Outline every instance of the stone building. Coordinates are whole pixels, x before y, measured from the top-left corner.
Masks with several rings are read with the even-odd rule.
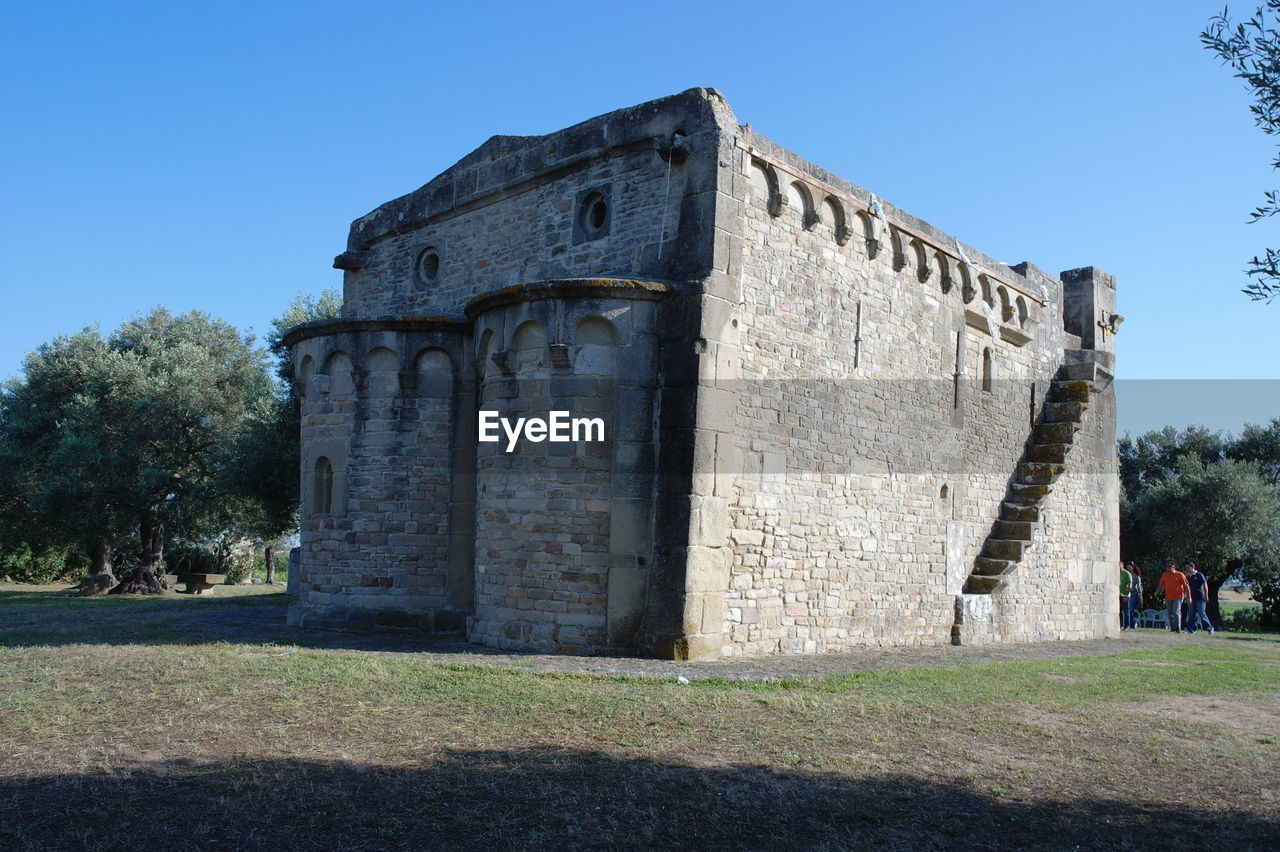
[[[1083,639],[1117,633],[1118,518],[1114,439],[1115,279],[1089,266],[1052,276],[1027,263],[1008,267],[741,126],[716,90],[694,89],[542,136],[496,136],[426,185],[356,220],[335,266],[345,271],[343,316],[290,331],[302,409],[304,513],[291,624],[331,628],[456,630],[487,646],[573,652],[631,652],[681,658],[834,651],[857,646]],[[605,440],[479,442],[477,411],[527,418],[557,410],[605,421]]]

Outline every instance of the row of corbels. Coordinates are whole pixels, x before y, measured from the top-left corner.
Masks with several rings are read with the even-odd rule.
[[[962,302],[969,304],[979,297],[994,314],[998,308],[1000,321],[1022,329],[1034,324],[1030,304],[1022,294],[1013,295],[1008,288],[979,265],[970,260],[957,242],[954,255],[889,221],[879,200],[873,194],[867,207],[855,210],[852,218],[858,220],[867,256],[875,260],[887,246],[892,252],[892,264],[895,271],[911,270],[922,285],[937,277],[940,292],[947,295],[958,285]],[[802,181],[792,178],[787,188],[794,188],[802,200],[801,221],[805,230],[812,230],[824,222],[823,211],[828,210],[834,221],[829,222],[837,245],[846,245],[857,235],[845,211],[846,201],[838,196],[826,192],[816,204],[813,191]],[[786,212],[790,203],[779,178],[779,172],[772,164],[754,157],[751,163],[764,174],[768,185],[767,213],[778,219]],[[1042,302],[1048,302],[1048,293],[1042,293]]]

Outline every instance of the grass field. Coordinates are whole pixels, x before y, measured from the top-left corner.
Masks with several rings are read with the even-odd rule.
[[[1261,604],[1251,601],[1220,601],[1219,604],[1221,612],[1224,618],[1229,616],[1233,613],[1239,611],[1252,609],[1261,611]]]
[[[432,662],[429,655],[378,654],[197,641],[181,630],[182,618],[245,605],[283,609],[284,595],[267,587],[229,587],[201,597],[82,599],[57,590],[0,587],[0,848],[312,849],[729,848],[1151,848],[1257,849],[1280,846],[1280,635],[1221,636],[1125,655],[869,672],[821,680],[759,684],[608,679]]]

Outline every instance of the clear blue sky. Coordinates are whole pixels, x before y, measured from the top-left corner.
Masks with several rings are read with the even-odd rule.
[[[23,355],[49,339],[99,321],[104,329],[159,303],[178,311],[196,307],[261,333],[297,292],[340,286],[341,274],[329,267],[352,219],[425,182],[492,135],[544,133],[607,111],[701,85],[722,90],[739,117],[773,139],[1008,263],[1028,260],[1049,271],[1096,264],[1120,279],[1121,379],[1280,379],[1280,304],[1252,305],[1238,291],[1248,257],[1280,242],[1280,221],[1245,225],[1246,215],[1280,179],[1269,167],[1275,144],[1252,125],[1247,94],[1196,38],[1222,0],[1045,4],[1024,2],[445,3],[99,3],[10,4],[6,10],[0,154],[0,378],[18,373]],[[1155,419],[1149,402],[1122,406],[1121,430],[1197,421],[1223,429],[1280,415],[1280,382],[1233,384],[1223,404],[1200,401]]]

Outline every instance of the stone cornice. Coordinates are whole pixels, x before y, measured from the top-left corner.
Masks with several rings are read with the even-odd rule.
[[[431,332],[464,333],[471,329],[470,322],[458,318],[441,316],[427,317],[410,316],[403,318],[388,317],[367,319],[339,318],[314,321],[295,326],[288,330],[283,337],[285,346],[292,347],[305,340],[316,337],[329,336],[345,333],[362,333],[386,331],[407,332]]]
[[[576,278],[572,279],[555,279],[514,285],[474,297],[465,307],[466,315],[472,319],[488,310],[510,304],[564,298],[620,299],[658,301],[666,297],[674,289],[668,284],[656,281],[612,278]]]

